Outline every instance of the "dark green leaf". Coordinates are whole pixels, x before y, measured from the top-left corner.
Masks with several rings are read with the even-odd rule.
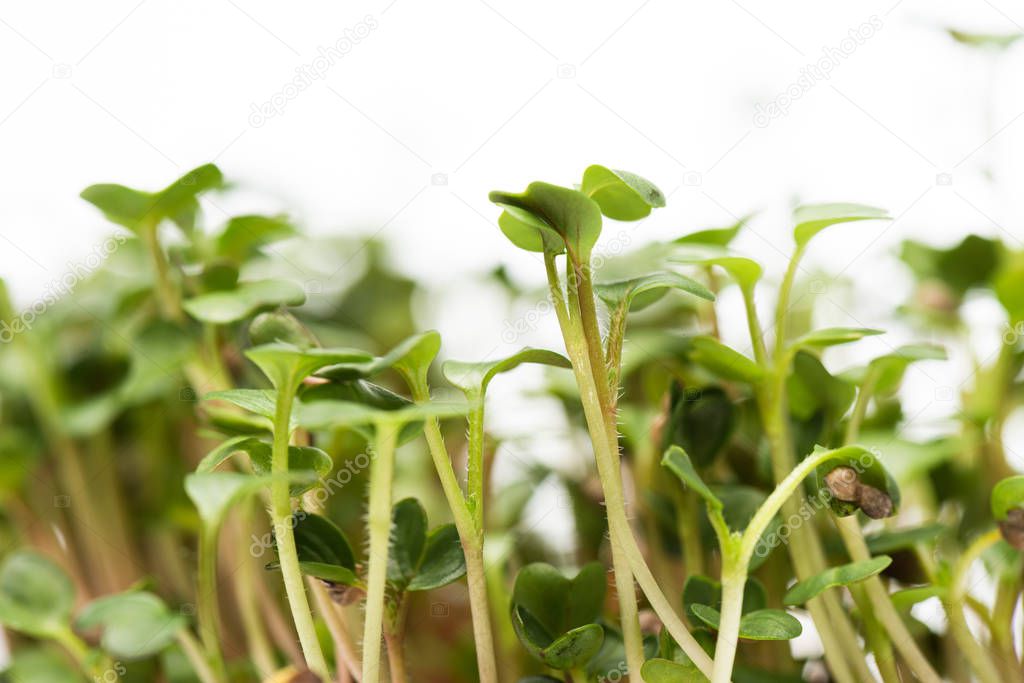
[[[457,529],[453,524],[446,524],[432,531],[428,536],[418,571],[406,588],[410,591],[427,591],[447,585],[461,578],[467,572],[464,553]]]
[[[240,265],[266,245],[296,235],[297,229],[283,216],[244,215],[231,218],[217,239],[215,249],[217,256]]]
[[[730,439],[736,419],[736,410],[732,400],[720,387],[707,387],[694,390],[673,384],[670,394],[670,416],[664,432],[663,449],[675,444],[682,448],[699,467],[707,467]]]
[[[798,637],[802,632],[802,626],[796,618],[784,611],[775,609],[762,609],[743,615],[740,622],[739,633],[740,638],[751,640],[788,640]],[[720,612],[708,606],[696,604],[692,606],[693,613],[706,624],[717,630],[720,618]]]
[[[503,207],[508,213],[517,209],[522,213],[513,214],[522,225],[545,225],[560,236],[565,246],[579,263],[589,263],[590,254],[600,234],[602,224],[601,211],[598,204],[581,192],[541,182],[534,182],[529,185],[525,192],[518,194],[494,191],[489,196],[491,201]],[[523,212],[529,216],[529,223],[523,223]],[[539,230],[538,235],[547,234],[545,230]],[[538,240],[529,243],[535,247]]]
[[[422,505],[414,498],[406,498],[393,505],[388,570],[388,580],[403,585],[409,582],[417,573],[424,552],[427,530],[427,515]]]
[[[344,568],[354,572],[356,565],[355,555],[346,536],[335,524],[325,517],[310,512],[302,512],[293,516],[293,532],[299,560],[304,563],[316,563]]]

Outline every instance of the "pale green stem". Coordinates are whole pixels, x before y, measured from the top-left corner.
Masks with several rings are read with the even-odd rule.
[[[309,669],[325,680],[329,679],[330,673],[318,640],[299,564],[292,523],[292,510],[289,480],[289,444],[291,433],[290,421],[294,390],[291,383],[278,388],[274,423],[272,455],[271,513],[281,573],[296,630],[306,663]]]
[[[223,676],[215,674],[203,654],[201,646],[188,629],[182,629],[176,636],[178,643],[201,683],[219,683],[224,680]]]
[[[154,270],[156,292],[162,315],[169,320],[181,321],[184,317],[180,301],[180,296],[174,284],[170,279],[169,266],[166,256],[160,243],[158,231],[159,221],[150,220],[140,227],[140,234],[150,256],[150,260]]]
[[[767,367],[768,363],[768,357],[764,339],[764,333],[757,314],[755,300],[755,292],[753,286],[741,288],[752,347],[754,352],[755,360],[763,367]]]
[[[734,548],[723,549],[722,598],[718,636],[716,643],[712,683],[728,683],[732,673],[738,642],[745,582],[747,577],[747,568],[743,566],[731,566],[734,560],[724,557],[727,553],[731,554]]]
[[[966,585],[967,575],[971,566],[987,549],[1000,541],[1002,537],[997,529],[993,529],[975,539],[961,555],[956,562],[951,576],[947,600],[950,628],[958,645],[982,683],[1000,683],[1001,678],[997,669],[986,651],[971,633],[964,615],[964,605],[968,589]]]
[[[53,636],[54,640],[66,649],[84,673],[91,675],[94,673],[90,667],[90,652],[87,644],[73,632],[69,626],[56,632]]]
[[[857,584],[849,586],[850,593],[861,614],[866,642],[871,651],[875,656],[876,663],[884,683],[901,683],[900,678],[890,639],[875,615],[870,599],[864,586]]]
[[[209,664],[218,681],[225,681],[226,673],[223,655],[220,644],[219,606],[216,567],[218,528],[204,528],[200,531],[198,547],[198,589],[196,598],[200,635]]]
[[[256,582],[263,579],[256,574],[256,563],[249,557],[250,547],[244,533],[238,533],[239,555],[246,558],[239,567],[234,584],[236,599],[249,653],[260,677],[264,679],[270,676],[277,668],[274,653],[260,617],[258,603],[254,599]],[[249,529],[252,525],[255,508],[253,501],[244,501],[239,511],[239,527],[243,532]]]
[[[371,466],[368,521],[369,544],[367,590],[364,624],[362,674],[362,683],[378,683],[380,679],[380,661],[383,626],[391,518],[391,504],[395,446],[397,437],[397,425],[387,422],[377,422],[376,427],[377,457]]]
[[[480,683],[498,683],[498,673],[488,601],[487,586],[483,556],[483,530],[477,527],[456,476],[437,419],[430,418],[425,421],[424,432],[430,454],[461,540],[466,560],[467,572],[467,581]],[[405,376],[414,400],[418,403],[426,403],[431,399],[425,377]]]
[[[484,400],[483,395],[466,395],[470,402],[471,408],[468,415],[467,460],[467,500],[477,532],[481,534],[484,527],[484,465],[483,461],[484,441]]]
[[[578,321],[568,315],[568,310],[579,310],[574,282],[576,270],[568,266],[570,306],[565,306],[552,254],[546,252],[545,259],[551,293],[565,343],[573,364],[605,498],[614,571],[629,671],[638,672],[643,664],[642,640],[639,627],[633,575],[665,627],[681,647],[705,675],[711,674],[711,660],[692,636],[662,592],[645,561],[631,530],[626,514],[618,467],[617,438],[613,416],[607,416],[599,398],[599,384],[607,387],[604,376],[598,382],[586,348],[586,339]],[[602,372],[603,363],[596,371]]]

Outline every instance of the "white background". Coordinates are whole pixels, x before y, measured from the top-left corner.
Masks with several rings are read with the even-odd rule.
[[[541,282],[537,262],[509,245],[494,225],[498,212],[485,198],[491,188],[518,190],[533,178],[571,185],[590,162],[631,170],[654,180],[669,196],[669,205],[638,226],[606,226],[606,237],[638,245],[760,212],[736,245],[767,264],[769,282],[777,279],[791,246],[789,211],[798,201],[858,201],[888,208],[896,220],[848,225],[817,240],[806,268],[842,272],[847,284],[830,284],[819,313],[823,323],[891,327],[890,314],[908,296],[909,275],[892,261],[895,247],[908,236],[948,245],[969,231],[998,236],[1021,248],[1024,117],[1024,42],[1000,54],[968,49],[947,37],[946,27],[997,34],[1023,31],[1024,7],[1006,0],[757,3],[751,0],[696,3],[661,0],[547,2],[483,0],[280,3],[233,0],[131,0],[124,2],[5,2],[0,7],[0,272],[25,306],[112,230],[77,194],[92,182],[117,182],[156,190],[196,165],[213,160],[244,190],[205,209],[215,223],[228,211],[289,211],[313,234],[379,235],[395,244],[397,265],[438,291],[442,305],[424,305],[422,324],[441,327],[447,354],[472,359],[498,352],[507,311],[493,305],[493,292],[458,287],[463,278],[503,262],[524,282]],[[909,412],[925,433],[956,408],[953,399],[970,372],[963,354],[910,374]],[[286,100],[280,112],[253,125],[252,109],[274,98],[323,49],[353,35],[363,35],[310,87]],[[982,305],[969,307],[983,356],[999,343],[999,312]],[[799,94],[783,116],[757,127],[754,112],[794,87]],[[516,411],[493,416],[497,427],[514,431],[545,409],[521,400]],[[818,62],[829,49],[843,51],[829,78],[798,84],[805,67]],[[734,299],[722,297],[725,336],[742,341],[744,326]],[[910,336],[899,328],[885,340],[863,343],[861,353],[885,351]],[[878,28],[851,51],[843,48],[850,31],[872,21]],[[543,321],[536,338],[516,341],[556,345],[552,321]]]

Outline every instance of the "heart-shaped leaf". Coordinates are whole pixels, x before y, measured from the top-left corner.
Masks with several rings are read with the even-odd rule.
[[[439,352],[441,343],[440,335],[432,330],[414,335],[404,340],[383,356],[374,358],[368,361],[334,365],[321,369],[317,374],[318,376],[340,381],[350,381],[358,379],[367,379],[393,367],[408,377],[425,377],[427,370]]]
[[[597,203],[581,192],[542,182],[534,182],[522,193],[493,192],[488,196],[492,202],[501,206],[511,213],[517,209],[529,215],[529,222],[525,222],[522,213],[512,213],[520,224],[529,226],[536,231],[538,237],[528,243],[534,247],[547,234],[546,230],[531,227],[540,224],[549,228],[559,235],[575,261],[582,264],[589,263],[590,255],[600,234],[602,225],[601,210]],[[550,249],[551,238],[547,238],[547,242],[541,242],[545,249]]]
[[[857,328],[837,327],[835,328],[826,328],[813,331],[797,339],[792,345],[797,348],[822,348],[854,342],[868,336],[883,334],[882,330],[866,328]]]
[[[685,486],[700,496],[711,509],[721,511],[723,507],[722,502],[703,481],[696,471],[690,458],[686,452],[677,445],[673,445],[665,453],[662,460],[662,465],[667,468],[681,480]]]
[[[665,207],[665,196],[654,184],[639,176],[625,171],[609,169],[599,165],[592,165],[585,170],[580,188],[583,193],[595,201],[604,215],[615,220],[634,221],[648,216],[653,208]]]
[[[743,615],[740,621],[738,637],[750,640],[788,640],[798,637],[802,632],[802,626],[798,620],[787,612],[776,609],[762,609]],[[691,608],[693,614],[710,627],[717,630],[720,622],[720,611],[706,605],[695,604]]]
[[[360,350],[337,348],[304,348],[288,343],[277,342],[252,347],[245,352],[246,356],[261,369],[276,390],[294,392],[305,378],[321,368],[340,363],[350,363],[367,362],[373,359],[371,355]]]
[[[517,353],[499,360],[478,362],[446,361],[442,367],[442,373],[449,382],[463,391],[469,401],[482,400],[491,381],[496,375],[510,371],[525,363],[539,364],[563,368],[571,368],[570,360],[555,352],[542,349],[525,348]]]
[[[171,219],[186,232],[191,232],[198,209],[197,196],[202,192],[222,186],[223,178],[218,168],[210,163],[190,171],[163,190],[153,193],[138,190],[115,184],[100,184],[87,187],[80,196],[101,210],[110,221],[135,231],[144,224],[155,224],[165,218]]]
[[[140,591],[123,593],[100,598],[88,604],[79,615],[76,622],[80,629],[99,627],[102,631],[101,642],[104,650],[115,656],[129,660],[145,658],[161,651],[174,641],[177,633],[187,625],[186,619],[180,614],[171,611],[159,597],[149,592]]]
[[[0,623],[14,630],[36,637],[51,637],[68,629],[71,612],[75,597],[73,584],[63,569],[45,557],[32,551],[20,550],[7,556],[0,568]]]
[[[794,238],[799,248],[805,246],[813,237],[826,228],[841,223],[864,220],[886,219],[890,218],[885,210],[865,205],[850,203],[828,203],[804,205],[797,207],[793,213],[795,225],[794,232]]]
[[[798,582],[788,590],[783,599],[783,604],[790,606],[803,604],[830,588],[840,586],[846,586],[863,581],[880,573],[892,563],[892,557],[882,555],[868,560],[832,567],[818,574]]]
[[[628,310],[639,311],[654,303],[671,289],[680,290],[709,301],[715,301],[715,296],[707,288],[690,278],[674,272],[660,272],[626,280],[594,285],[594,291],[613,311],[623,305]]]
[[[754,384],[758,383],[763,379],[764,371],[757,363],[746,356],[728,347],[712,337],[701,336],[692,338],[692,350],[690,354],[691,360],[723,378]]]
[[[299,306],[305,302],[305,292],[299,285],[287,280],[268,280],[240,282],[233,289],[206,293],[191,298],[183,302],[184,309],[195,319],[212,324],[228,324],[245,319],[261,311],[284,306]]]

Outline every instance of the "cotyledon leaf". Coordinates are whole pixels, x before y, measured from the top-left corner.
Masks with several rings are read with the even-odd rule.
[[[715,295],[697,281],[675,272],[660,272],[616,282],[594,284],[594,293],[613,310],[624,304],[627,309],[638,311],[654,303],[670,289],[680,290],[709,301],[715,301]]]
[[[596,202],[604,215],[615,220],[628,221],[638,220],[649,215],[653,208],[665,207],[665,196],[653,183],[635,174],[626,171],[609,169],[600,165],[592,165],[585,170],[580,188],[582,192]]]
[[[446,361],[442,366],[442,372],[447,380],[465,393],[468,398],[483,397],[491,380],[497,375],[511,370],[525,363],[539,364],[562,368],[572,368],[569,360],[557,352],[541,349],[525,348],[510,356],[493,361],[470,362],[456,361]]]
[[[847,586],[867,579],[878,574],[891,564],[893,558],[883,555],[868,560],[832,567],[807,579],[798,582],[788,590],[783,599],[783,604],[789,606],[800,605],[815,597],[829,588],[839,586]]]
[[[798,637],[802,632],[802,625],[797,619],[785,611],[776,609],[764,609],[751,612],[741,617],[738,637],[750,640],[788,640]],[[719,611],[705,605],[696,604],[691,607],[692,612],[706,624],[717,630],[720,619]]]
[[[803,247],[816,235],[824,229],[837,224],[854,221],[878,219],[888,219],[889,215],[885,210],[867,205],[851,203],[825,203],[823,204],[811,204],[798,206],[793,213],[795,225],[794,232],[794,238],[798,247]]]

